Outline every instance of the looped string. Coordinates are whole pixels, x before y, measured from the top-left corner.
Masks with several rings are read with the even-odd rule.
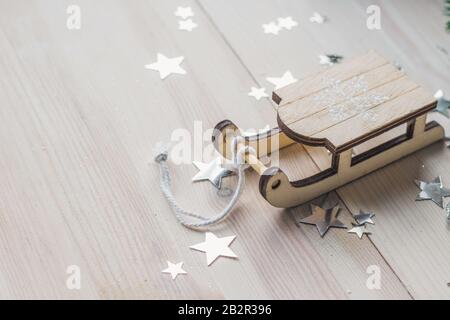
[[[218,223],[226,219],[230,214],[234,206],[242,193],[245,182],[245,170],[250,166],[245,163],[245,155],[248,153],[256,154],[256,152],[253,148],[246,146],[238,150],[238,144],[244,139],[239,136],[234,138],[233,138],[231,146],[233,168],[235,172],[237,170],[238,180],[237,186],[232,196],[230,201],[222,211],[212,217],[208,217],[187,211],[180,207],[173,194],[171,188],[171,182],[169,168],[167,164],[168,156],[168,150],[165,150],[157,155],[154,160],[159,164],[160,172],[160,183],[161,189],[171,208],[179,222],[186,227],[195,229],[210,226]],[[186,220],[186,217],[191,217],[195,221],[190,221]]]

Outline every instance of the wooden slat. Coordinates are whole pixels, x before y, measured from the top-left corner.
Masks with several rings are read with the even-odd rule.
[[[341,123],[340,130],[343,130],[350,139],[351,140],[357,139],[360,132],[353,129],[357,126],[359,119],[364,119],[364,115],[356,117],[359,111],[355,107],[349,110],[342,119],[336,118],[336,116],[332,114],[328,108],[289,125],[288,127],[292,130],[304,136],[308,136],[320,138],[325,138],[332,141],[334,137],[327,135],[328,129]],[[377,106],[375,104],[370,110],[377,110],[377,113],[386,112],[394,119],[398,118],[396,113],[403,114],[402,109],[387,103],[389,101],[394,100],[418,87],[417,85],[406,77],[403,77],[369,91],[365,94],[378,94],[381,96],[387,96],[389,100]]]
[[[278,108],[278,114],[283,123],[287,125],[307,117],[320,111],[325,109],[331,105],[321,103],[316,99],[320,92],[312,94],[289,104]],[[402,77],[404,73],[391,64],[387,64],[377,68],[373,69],[363,74],[364,80],[367,84],[367,91],[380,86],[383,84]],[[341,102],[347,97],[337,97],[336,104]],[[355,91],[355,96],[357,96],[364,92],[362,87],[360,91]],[[341,82],[345,85],[354,78]]]
[[[386,125],[404,122],[404,117],[424,109],[424,107],[434,103],[435,99],[429,92],[420,87],[393,100],[391,100],[370,110],[377,114],[373,120],[365,120],[363,114],[359,114],[354,117],[340,123],[312,136],[317,138],[322,137],[327,137],[337,149],[351,141],[358,140],[372,133],[383,129]]]
[[[321,72],[310,75],[299,81],[288,86],[282,88],[274,92],[274,101],[281,106],[285,105],[292,102],[307,96],[326,87],[325,79],[339,79],[343,81],[364,73],[388,63],[388,60],[372,50],[367,53],[356,57],[327,69]]]

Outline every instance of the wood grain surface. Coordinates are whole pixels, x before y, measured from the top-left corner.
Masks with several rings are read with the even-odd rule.
[[[115,299],[227,299],[231,298],[268,299],[399,299],[450,298],[450,230],[443,210],[430,201],[414,202],[417,192],[413,178],[428,180],[440,175],[445,185],[450,186],[450,153],[444,142],[436,144],[315,200],[320,205],[341,204],[340,219],[348,226],[359,209],[373,211],[376,215],[371,235],[361,240],[343,230],[332,229],[321,239],[314,226],[298,225],[299,219],[310,214],[308,205],[286,210],[272,208],[258,193],[258,174],[248,172],[245,191],[231,218],[211,230],[218,236],[238,235],[231,247],[240,259],[221,258],[207,268],[204,254],[187,248],[204,240],[204,233],[186,229],[178,224],[160,190],[158,168],[152,162],[152,148],[156,142],[168,140],[177,128],[194,132],[200,121],[204,132],[223,119],[230,119],[243,128],[260,128],[277,125],[274,106],[269,100],[258,101],[246,95],[252,86],[272,87],[264,78],[281,76],[287,69],[300,79],[319,67],[318,54],[334,53],[349,57],[375,49],[391,60],[399,62],[414,81],[433,92],[439,88],[450,94],[450,61],[436,46],[450,47],[450,37],[446,32],[442,0],[363,1],[153,0],[78,0],[74,1],[28,0],[0,1],[0,298]],[[184,207],[204,213],[219,211],[229,199],[218,195],[209,183],[190,183],[196,170],[191,164],[171,165],[174,193]],[[319,172],[321,166],[297,144],[283,151],[280,165],[291,178],[298,179]],[[185,75],[171,75],[162,82],[157,72],[145,69],[144,65],[155,61],[158,51],[169,57],[184,56]],[[263,33],[262,24],[284,16],[292,16],[300,25],[276,36]],[[191,32],[178,31],[178,19],[173,13],[179,5],[192,7],[195,13],[193,19],[199,26]],[[375,3],[381,7],[382,30],[366,29],[367,6]],[[67,7],[72,4],[80,5],[83,23],[80,30],[66,29]],[[183,262],[188,275],[181,275],[174,281],[162,273],[167,261]],[[68,290],[66,268],[76,264],[81,270],[81,290]],[[365,271],[374,264],[381,270],[381,288],[371,291],[365,284],[370,275]],[[321,25],[309,23],[309,17],[315,10],[329,17],[329,23]],[[449,120],[434,112],[431,116],[449,130]],[[235,187],[236,177],[224,180],[225,186]],[[204,148],[210,145],[210,131],[204,138]]]

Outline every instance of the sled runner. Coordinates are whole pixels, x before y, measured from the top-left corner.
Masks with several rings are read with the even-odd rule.
[[[443,138],[444,129],[436,122],[426,122],[427,113],[435,108],[437,102],[432,94],[416,84],[387,60],[375,52],[371,52],[333,66],[273,92],[272,99],[277,106],[277,117],[278,127],[271,129],[266,132],[244,137],[245,143],[238,144],[238,149],[250,144],[257,151],[257,155],[247,154],[246,160],[260,176],[259,189],[263,197],[274,206],[283,208],[299,205],[373,171]],[[263,156],[295,143],[302,144],[305,148],[320,147],[329,152],[315,152],[314,160],[320,167],[322,163],[331,163],[329,167],[314,175],[297,181],[291,181],[279,167],[267,167],[259,160]],[[231,158],[230,145],[232,138],[241,133],[237,126],[229,120],[225,120],[216,125],[212,139],[217,150],[226,158]],[[366,143],[372,144],[369,149],[355,154],[354,150]],[[375,145],[380,137],[390,132],[391,136],[388,140]],[[405,124],[405,131],[393,137],[392,132],[396,132]]]

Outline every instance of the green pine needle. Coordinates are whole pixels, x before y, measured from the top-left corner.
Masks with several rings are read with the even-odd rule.
[[[446,16],[450,16],[450,0],[445,0],[445,14]],[[449,33],[450,31],[450,21],[448,21],[446,25],[446,28]]]

